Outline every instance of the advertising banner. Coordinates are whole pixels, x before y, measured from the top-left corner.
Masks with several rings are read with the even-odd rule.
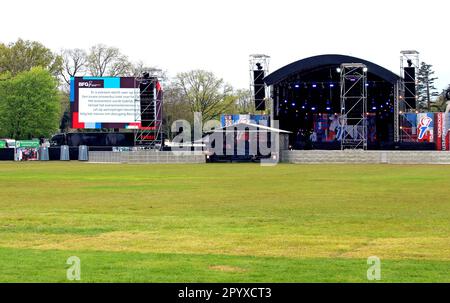
[[[417,115],[417,141],[420,142],[430,142],[430,143],[434,142],[434,114],[432,113],[420,113],[418,114]]]
[[[16,161],[35,161],[39,159],[39,149],[40,145],[39,140],[23,140],[21,141],[16,141],[15,158]]]
[[[6,142],[1,140],[0,141],[0,148],[6,148]]]
[[[222,127],[226,127],[234,124],[241,123],[252,123],[261,125],[266,126],[270,126],[269,123],[270,118],[268,115],[246,114],[232,114],[228,115],[224,114],[226,115],[221,115],[221,121]]]
[[[434,122],[435,141],[437,150],[446,150],[446,138],[444,134],[445,123],[444,120],[444,113],[435,113]]]

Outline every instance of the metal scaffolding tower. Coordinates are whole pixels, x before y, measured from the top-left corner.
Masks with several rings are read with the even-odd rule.
[[[360,149],[367,150],[367,66],[360,63],[345,63],[340,66],[340,74],[341,80],[340,84],[341,88],[341,150],[348,149]]]
[[[139,89],[140,93],[138,98],[135,99],[135,104],[136,122],[140,123],[140,127],[135,130],[135,145],[151,149],[160,147],[162,142],[162,90],[157,89],[158,85],[158,78],[145,72],[142,77],[135,77],[135,89]]]
[[[420,67],[419,52],[415,50],[400,51],[400,79],[395,87],[394,110],[394,142],[414,142],[416,141],[414,132],[411,130],[415,127],[407,118],[406,113],[417,113],[417,95],[416,97],[418,73]],[[411,102],[407,102],[406,97],[408,95],[414,95],[415,101],[413,106],[411,106]],[[408,70],[404,67],[414,67],[414,75],[408,75]],[[410,89],[414,86],[414,90]]]
[[[270,98],[269,99],[270,93],[269,88],[265,85],[256,86],[255,81],[254,70],[261,70],[264,72],[263,75],[264,76],[268,75],[269,71],[270,56],[262,54],[253,54],[249,56],[249,63],[250,85],[250,89],[252,101],[254,105],[256,101],[255,99],[255,95],[259,95],[261,89],[265,91],[266,110],[271,108],[267,102]]]

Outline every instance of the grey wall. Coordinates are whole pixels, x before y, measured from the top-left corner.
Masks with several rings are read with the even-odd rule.
[[[298,150],[296,151],[282,151],[281,156],[281,162],[292,163],[377,163],[400,164],[450,164],[450,152],[440,151],[364,151],[358,150],[330,151],[314,150],[302,151]]]
[[[93,151],[89,151],[89,162],[102,163],[205,163],[206,161],[205,155],[203,153],[193,152],[188,152],[184,153],[178,152],[169,152],[147,151],[125,152],[115,152]]]

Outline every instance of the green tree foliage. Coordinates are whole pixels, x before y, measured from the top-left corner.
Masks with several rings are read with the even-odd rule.
[[[8,72],[13,76],[25,71],[29,71],[34,67],[41,67],[49,71],[52,75],[56,76],[60,73],[62,66],[62,60],[61,56],[55,55],[51,50],[47,48],[39,42],[19,39],[15,42],[7,45],[0,43],[0,73]]]
[[[253,114],[256,112],[254,103],[251,92],[249,89],[238,89],[234,92],[235,100],[236,98],[235,105],[235,109],[233,113],[246,114]]]
[[[58,91],[58,84],[55,78],[50,72],[40,67],[36,67],[28,71],[24,71],[9,79],[0,82],[0,136],[18,139],[26,139],[42,137],[47,137],[54,133],[58,128],[60,120],[60,97]]]
[[[178,74],[175,79],[175,85],[181,90],[183,98],[187,101],[192,112],[198,112],[202,114],[203,122],[219,118],[220,114],[231,110],[236,100],[232,87],[224,83],[223,79],[217,78],[213,73],[202,70],[194,70],[187,72]]]
[[[168,138],[172,139],[171,127],[173,123],[177,120],[186,120],[192,124],[194,116],[189,103],[180,87],[172,83],[164,87],[164,99],[163,118],[164,132]]]
[[[432,65],[422,62],[418,72],[418,78],[417,91],[419,107],[422,109],[429,110],[431,109],[432,97],[436,97],[440,95],[433,83],[439,78],[433,76],[435,72],[432,70]]]
[[[430,111],[435,112],[445,112],[447,106],[446,93],[449,89],[450,91],[450,85],[448,85],[447,89],[442,91],[442,92],[434,101],[431,105],[430,110]]]

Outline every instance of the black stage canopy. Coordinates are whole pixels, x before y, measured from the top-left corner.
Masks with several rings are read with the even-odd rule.
[[[285,66],[265,77],[264,81],[268,86],[272,86],[273,110],[274,118],[280,122],[279,128],[292,132],[290,139],[290,145],[295,149],[311,148],[318,149],[333,149],[340,148],[339,139],[341,134],[339,129],[340,105],[340,74],[337,69],[343,63],[361,63],[366,65],[368,69],[367,78],[367,94],[369,129],[368,145],[370,149],[382,149],[393,143],[394,115],[394,86],[400,78],[394,73],[378,65],[363,59],[342,55],[321,55],[300,60]]]
[[[358,58],[350,56],[333,54],[321,55],[302,59],[287,65],[266,76],[264,80],[268,86],[278,83],[295,74],[300,74],[305,73],[319,69],[323,69],[329,67],[337,67],[344,63],[361,63],[366,65],[371,73],[388,82],[395,84],[400,78],[398,75],[374,63]]]

